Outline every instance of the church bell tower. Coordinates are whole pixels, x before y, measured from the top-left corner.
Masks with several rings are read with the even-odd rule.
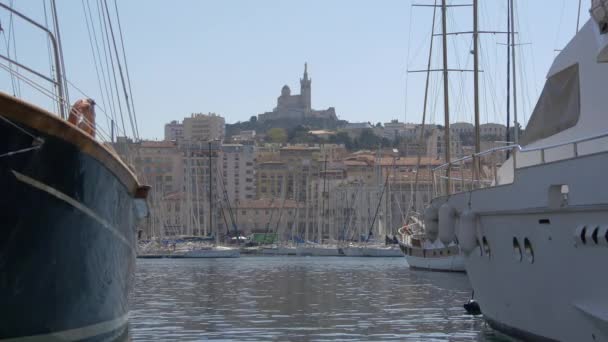
[[[304,73],[302,79],[300,79],[301,89],[300,91],[302,104],[305,109],[309,111],[310,109],[311,111],[311,79],[308,78],[307,67],[307,63],[305,63]]]

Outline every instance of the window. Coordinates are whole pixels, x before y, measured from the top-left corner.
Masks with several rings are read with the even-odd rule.
[[[535,108],[526,127],[525,132],[521,138],[520,144],[524,145],[555,134],[572,127],[577,124],[580,114],[580,99],[579,76],[578,64],[575,64],[549,77],[546,82]]]

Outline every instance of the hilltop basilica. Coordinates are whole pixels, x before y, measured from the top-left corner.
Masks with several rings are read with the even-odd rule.
[[[333,106],[325,110],[313,110],[311,106],[311,79],[309,79],[307,71],[307,65],[305,62],[303,78],[300,79],[300,95],[292,95],[289,86],[284,85],[281,91],[281,95],[277,98],[277,105],[272,112],[268,112],[258,115],[258,121],[262,122],[285,119],[292,120],[301,121],[309,119],[316,119],[332,121],[338,120]]]

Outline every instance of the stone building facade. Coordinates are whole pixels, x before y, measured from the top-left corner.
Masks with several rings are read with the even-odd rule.
[[[223,117],[213,113],[205,114],[199,113],[195,113],[183,120],[183,126],[184,130],[183,132],[184,140],[192,142],[197,141],[223,141],[225,136],[225,121]]]

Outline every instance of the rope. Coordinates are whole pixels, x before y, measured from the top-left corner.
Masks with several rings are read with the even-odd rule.
[[[10,125],[17,129],[21,132],[31,137],[35,140],[38,141],[42,141],[42,139],[30,133],[24,129],[14,123],[0,114],[0,119],[4,121]]]
[[[93,40],[91,36],[91,30],[89,24],[89,19],[87,14],[84,0],[82,0],[82,6],[83,10],[88,33],[90,46],[92,55],[93,55],[94,65],[96,73],[99,90],[101,94],[102,102],[104,107],[107,107],[105,96],[103,89],[101,85],[101,80],[96,56],[93,44]],[[107,115],[105,120],[108,120]]]
[[[112,73],[118,106],[119,111],[122,125],[125,132],[126,132],[126,127],[119,93],[118,92],[118,84],[116,78],[116,73],[114,65],[114,59],[112,55],[110,46],[108,30],[106,22],[106,17],[102,10],[100,4],[101,0],[97,3],[100,19],[103,23],[102,37],[107,43],[107,52],[109,53],[110,65],[112,69]],[[104,54],[106,54],[106,63],[108,63],[107,58],[106,47],[104,43]],[[110,87],[112,91],[114,88]]]
[[[104,67],[97,37],[97,32],[94,24],[91,9],[88,0],[86,0],[86,4],[83,0],[83,2],[86,6],[88,15],[92,30],[94,43],[95,43],[95,50],[97,53],[97,58],[101,70],[102,80],[104,85],[106,97],[109,105],[108,109],[112,118],[113,122],[117,123],[118,122],[116,118],[116,107],[111,89],[108,86],[109,81],[106,77],[106,72],[108,72]],[[107,64],[107,54],[105,54],[105,45],[101,44],[104,49],[104,55]],[[118,125],[116,124],[117,129]]]
[[[134,104],[131,84],[130,77],[126,55],[126,51],[124,45],[124,41],[119,13],[116,0],[114,0],[115,11],[119,30],[119,35],[122,48],[123,55],[123,59],[125,66],[127,80],[129,91],[129,97],[131,101],[131,105],[135,122],[135,128],[139,138],[139,133],[138,126],[137,117]]]
[[[410,206],[414,208],[416,199],[415,193],[417,192],[420,169],[421,160],[422,154],[422,146],[424,143],[426,122],[427,108],[428,94],[430,78],[430,72],[427,71],[425,86],[425,91],[423,107],[423,113],[421,129],[419,141],[419,146],[417,158],[416,170],[414,186],[410,186],[411,195],[410,200]],[[436,16],[437,1],[435,0],[435,5],[433,11],[433,18],[431,31],[430,38],[430,43],[428,59],[427,64],[427,70],[431,68],[430,67],[432,62],[433,40],[433,35],[435,30]],[[407,224],[407,220],[410,214],[410,209],[408,209],[405,216],[405,220],[404,224]]]
[[[41,148],[42,145],[38,145],[18,150],[9,152],[2,154],[0,154],[0,158],[13,156],[14,155],[29,152],[33,150],[37,150],[37,149]]]
[[[136,126],[133,119],[133,115],[131,111],[131,107],[129,101],[129,96],[126,87],[125,79],[123,73],[122,67],[117,47],[113,28],[111,20],[109,11],[106,0],[104,0],[104,4],[105,10],[107,16],[108,26],[110,30],[113,45],[116,56],[116,61],[118,68],[121,81],[123,88],[125,99],[126,107],[134,137],[137,139],[138,137]]]

